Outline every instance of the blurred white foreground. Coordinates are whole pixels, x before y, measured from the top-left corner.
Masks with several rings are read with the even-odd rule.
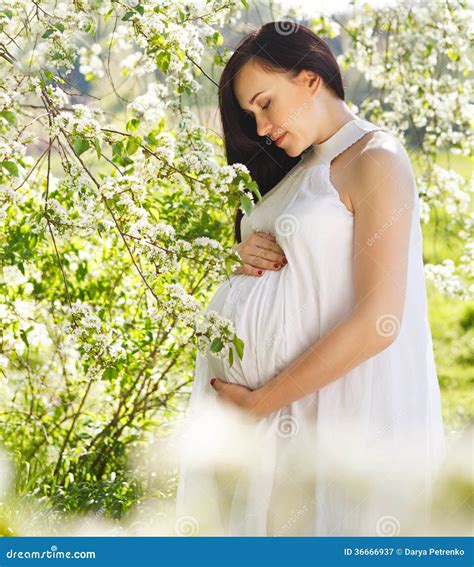
[[[472,535],[473,480],[472,428],[467,430],[457,439],[448,440],[447,456],[434,481],[423,474],[424,466],[423,456],[407,437],[405,447],[391,448],[384,431],[372,437],[368,446],[360,440],[365,438],[349,424],[334,431],[332,437],[315,448],[313,438],[290,416],[273,417],[273,429],[264,420],[256,421],[217,400],[210,400],[194,411],[192,418],[165,438],[158,438],[131,461],[131,469],[153,480],[152,493],[166,494],[160,498],[150,496],[119,522],[105,519],[105,508],[86,516],[63,515],[60,521],[48,514],[40,502],[32,498],[17,500],[12,495],[13,468],[4,452],[0,459],[0,488],[2,496],[0,511],[0,526],[4,534],[31,536],[61,535],[80,536],[193,536],[258,535],[280,536],[317,535],[362,535],[375,536],[432,535],[439,536]],[[179,466],[186,464],[186,484],[177,501],[171,488]],[[340,527],[333,533],[318,533],[321,527],[329,524]],[[319,486],[324,486],[323,498],[318,500]],[[337,509],[336,517],[327,518],[329,511]],[[278,477],[272,477],[275,463]],[[276,453],[279,461],[272,463]]]

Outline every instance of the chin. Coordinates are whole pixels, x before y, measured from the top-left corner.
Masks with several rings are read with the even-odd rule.
[[[289,144],[282,147],[280,148],[291,158],[300,156],[304,150],[299,147],[299,144],[295,144],[289,143]]]
[[[285,153],[290,157],[296,157],[298,156],[303,152],[299,151],[295,151],[293,148],[289,147],[291,148],[284,149]]]

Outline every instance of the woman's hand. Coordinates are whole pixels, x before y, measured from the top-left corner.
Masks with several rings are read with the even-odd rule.
[[[262,276],[265,270],[271,270],[278,271],[283,266],[287,264],[284,252],[276,242],[276,238],[272,235],[255,231],[244,241],[232,247],[242,259],[243,264],[233,271],[233,274],[243,274],[255,276]]]
[[[242,385],[227,383],[217,378],[212,378],[211,384],[218,395],[218,398],[225,402],[236,406],[253,417],[258,418],[267,417],[264,412],[263,405],[259,403],[258,390],[252,390]]]

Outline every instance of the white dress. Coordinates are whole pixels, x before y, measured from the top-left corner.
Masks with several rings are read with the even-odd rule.
[[[208,380],[214,376],[255,389],[270,380],[348,315],[354,306],[353,271],[353,236],[354,216],[345,206],[330,181],[330,162],[370,131],[382,129],[360,118],[347,123],[322,144],[310,146],[296,166],[241,221],[243,241],[256,229],[274,234],[289,263],[278,271],[268,271],[261,277],[236,274],[218,288],[208,307],[233,321],[245,348],[242,362],[236,355],[231,369],[226,359],[198,353],[185,433],[190,441],[181,450],[176,512],[178,521],[190,522],[190,535],[391,535],[417,532],[417,527],[409,523],[419,497],[427,497],[446,452],[440,398],[427,311],[418,194],[415,198],[409,250],[406,301],[398,338],[387,348],[332,383],[247,427],[244,445],[258,439],[258,449],[236,459],[249,459],[247,468],[223,482],[215,464],[195,458],[211,446],[219,451],[237,446],[236,437],[209,414],[222,405]],[[210,425],[201,429],[196,425],[203,414],[210,419]],[[407,466],[410,471],[411,484],[406,478]]]

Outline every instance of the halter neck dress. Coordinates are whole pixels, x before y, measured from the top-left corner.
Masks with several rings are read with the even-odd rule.
[[[227,358],[197,353],[193,387],[184,430],[188,443],[181,449],[176,507],[177,521],[186,518],[193,524],[192,535],[319,535],[338,536],[361,535],[389,535],[386,529],[408,530],[406,513],[420,492],[429,496],[436,473],[446,454],[440,395],[427,310],[418,195],[415,195],[410,238],[405,306],[399,334],[391,345],[330,384],[258,421],[247,433],[249,444],[258,433],[258,450],[246,471],[223,485],[213,464],[196,463],[196,455],[218,439],[226,447],[234,442],[217,422],[204,429],[196,426],[202,416],[208,418],[214,404],[222,404],[209,382],[213,376],[254,389],[270,380],[351,313],[354,306],[353,271],[354,262],[353,245],[354,214],[346,208],[330,179],[331,162],[365,135],[381,128],[360,118],[349,121],[323,143],[310,146],[290,172],[266,194],[241,221],[242,241],[256,230],[274,234],[289,263],[278,271],[266,271],[263,276],[234,275],[217,289],[207,308],[233,321],[237,334],[245,343],[243,361],[236,356],[230,369]],[[406,471],[406,464],[420,482],[409,490],[398,475],[400,467]],[[413,443],[415,456],[404,462],[402,455],[409,441]],[[375,448],[389,448],[377,462],[383,473],[376,475]],[[336,434],[344,424],[348,433],[339,439]],[[202,411],[200,402],[211,402]]]

